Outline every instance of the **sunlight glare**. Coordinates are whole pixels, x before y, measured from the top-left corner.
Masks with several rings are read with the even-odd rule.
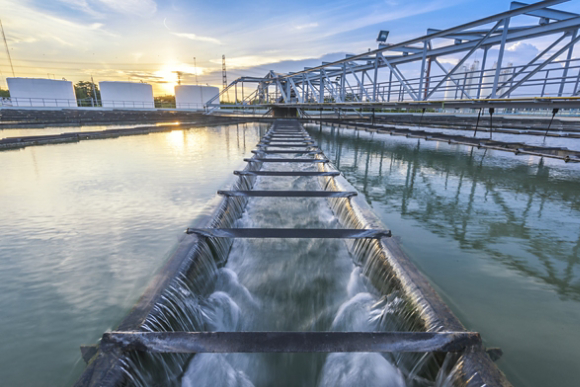
[[[194,66],[184,63],[173,63],[164,64],[160,70],[155,71],[155,76],[159,78],[158,82],[158,86],[162,89],[165,94],[172,95],[174,94],[174,88],[178,83],[178,76],[177,71],[182,72],[181,80],[182,84],[193,84],[194,75],[203,75],[203,68]]]

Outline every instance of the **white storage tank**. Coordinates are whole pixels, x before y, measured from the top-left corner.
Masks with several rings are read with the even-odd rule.
[[[204,104],[211,99],[219,95],[219,88],[215,87],[207,86],[183,85],[176,85],[175,89],[176,109],[203,109]],[[215,103],[220,103],[216,99]]]
[[[6,78],[10,94],[11,105],[17,107],[52,107],[73,108],[77,108],[77,103],[72,82],[64,80],[57,80],[37,78]]]
[[[152,86],[146,83],[120,82],[104,81],[99,83],[102,105],[103,107],[112,108],[155,108],[154,103]]]

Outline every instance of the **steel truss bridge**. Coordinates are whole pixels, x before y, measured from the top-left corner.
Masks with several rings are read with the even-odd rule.
[[[285,74],[270,72],[263,78],[241,77],[229,84],[219,95],[207,103],[208,112],[226,108],[244,109],[249,108],[297,108],[300,113],[306,110],[373,109],[406,108],[416,109],[443,108],[509,108],[536,109],[557,108],[580,109],[580,59],[573,59],[573,50],[579,39],[580,15],[550,8],[569,0],[547,0],[532,4],[512,1],[510,10],[445,30],[427,29],[426,35],[396,44],[380,43],[377,49],[357,55],[348,55],[343,59],[333,62],[324,62],[319,66]],[[506,63],[506,51],[515,44],[540,38],[542,50],[525,64]],[[446,68],[444,58],[458,59],[452,69]],[[233,97],[234,103],[225,104],[226,97]],[[249,86],[252,92],[243,92]]]

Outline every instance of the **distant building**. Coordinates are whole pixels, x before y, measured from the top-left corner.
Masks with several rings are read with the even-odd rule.
[[[500,71],[500,75],[498,83],[498,89],[496,94],[499,98],[503,93],[508,91],[513,83],[512,81],[507,82],[511,77],[514,72],[515,72],[515,68],[513,68],[513,63],[509,62],[507,65],[508,68],[504,69]],[[509,94],[507,97],[509,98]]]
[[[102,106],[108,108],[154,108],[154,102],[152,86],[146,83],[122,82],[103,81],[99,83]]]
[[[215,87],[207,86],[183,85],[175,86],[176,109],[203,109],[204,105],[211,99],[219,95],[219,88]],[[218,99],[215,103],[219,103]]]
[[[77,108],[77,103],[72,82],[64,80],[58,80],[38,78],[8,78],[6,79],[10,93],[10,105],[17,107],[50,107]]]
[[[510,88],[513,82],[507,82],[513,74],[515,72],[515,68],[513,68],[513,63],[509,62],[507,65],[508,68],[505,68],[500,71],[500,75],[498,79],[498,83],[497,87],[496,96],[499,97]],[[485,94],[482,90],[481,98],[488,97],[491,93],[493,88],[494,80],[495,75],[497,67],[497,62],[495,62],[491,70],[486,70],[485,75],[483,81],[485,90]]]
[[[467,93],[471,99],[477,98],[477,94],[479,86],[479,79],[480,75],[479,66],[480,62],[476,59],[471,66],[467,75],[466,80],[466,84],[465,88]]]
[[[479,61],[475,60],[470,67],[466,66],[462,66],[458,71],[451,75],[446,82],[444,98],[445,100],[456,99],[471,99],[476,98],[478,89],[480,72],[479,71]],[[465,95],[462,91],[461,87],[465,91]]]

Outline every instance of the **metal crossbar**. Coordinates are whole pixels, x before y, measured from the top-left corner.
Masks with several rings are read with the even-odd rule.
[[[301,163],[328,163],[329,161],[330,160],[324,159],[291,159],[281,158],[277,159],[269,158],[257,158],[247,159],[247,158],[243,161],[250,162],[272,162],[276,163],[278,162]]]
[[[294,143],[303,144],[309,144],[314,142],[311,140],[305,140],[301,139],[297,140],[277,140],[275,139],[271,140],[265,139],[267,140],[262,140],[260,143],[264,144],[265,143],[269,144],[274,143],[286,143],[290,144]]]
[[[306,147],[310,148],[315,147],[319,147],[313,143],[311,144],[303,143],[305,144],[270,144],[260,143],[256,145],[258,146],[256,147],[277,147],[281,148],[288,147]]]
[[[120,347],[125,351],[142,351],[158,353],[316,353],[349,352],[460,352],[470,347],[482,345],[479,333],[473,332],[314,332],[108,332],[103,335],[101,345],[106,346]]]
[[[219,195],[229,196],[252,197],[301,197],[324,198],[348,198],[357,195],[357,192],[351,191],[278,191],[256,190],[240,190],[234,191],[218,190]]]
[[[301,150],[252,150],[251,152],[255,154],[261,153],[272,154],[308,154],[313,155],[322,153],[322,151],[318,150],[317,151]]]
[[[365,229],[301,229],[279,228],[187,228],[186,234],[196,234],[201,236],[219,238],[294,238],[349,239],[378,238],[387,237],[391,236],[391,230]]]
[[[302,137],[267,137],[269,138],[264,138],[263,137],[262,142],[312,142],[313,140],[312,138]]]
[[[264,138],[277,137],[310,137],[309,134],[306,133],[302,134],[290,134],[276,133],[272,133],[264,136]]]
[[[316,172],[289,171],[234,171],[235,175],[262,176],[339,176],[340,172],[336,171]]]

